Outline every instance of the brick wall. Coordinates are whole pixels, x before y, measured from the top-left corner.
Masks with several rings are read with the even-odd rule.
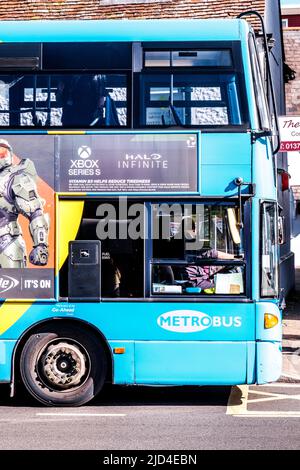
[[[289,28],[284,30],[284,42],[286,61],[291,68],[296,71],[296,76],[295,80],[291,81],[285,85],[286,95],[286,113],[292,115],[300,115],[300,28]]]

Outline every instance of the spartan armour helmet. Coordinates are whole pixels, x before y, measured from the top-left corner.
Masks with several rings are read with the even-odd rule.
[[[2,139],[0,139],[0,171],[5,168],[11,165],[12,164],[12,160],[13,152],[11,145],[6,140]]]

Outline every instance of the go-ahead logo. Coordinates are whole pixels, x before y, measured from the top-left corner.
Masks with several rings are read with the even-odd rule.
[[[0,278],[0,293],[6,292],[7,291],[15,287],[19,284],[19,281],[16,279],[10,276],[6,275],[3,274]]]
[[[199,331],[204,330],[210,327],[225,327],[229,328],[231,327],[238,328],[242,326],[242,318],[238,316],[210,316],[204,313],[192,310],[176,310],[161,314],[157,319],[158,326],[164,329],[175,332],[186,333],[198,332]]]

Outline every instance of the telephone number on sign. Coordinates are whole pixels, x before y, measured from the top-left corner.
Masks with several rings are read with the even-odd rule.
[[[281,142],[280,151],[300,151],[300,141],[294,141],[296,142],[291,141],[287,142],[287,141],[285,142]]]

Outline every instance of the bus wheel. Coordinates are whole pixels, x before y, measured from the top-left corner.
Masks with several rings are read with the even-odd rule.
[[[43,404],[50,406],[79,406],[88,402],[96,396],[103,386],[106,375],[107,364],[105,352],[99,340],[91,333],[75,325],[65,326],[54,325],[43,329],[29,337],[22,351],[20,359],[20,369],[23,382],[30,394]]]

